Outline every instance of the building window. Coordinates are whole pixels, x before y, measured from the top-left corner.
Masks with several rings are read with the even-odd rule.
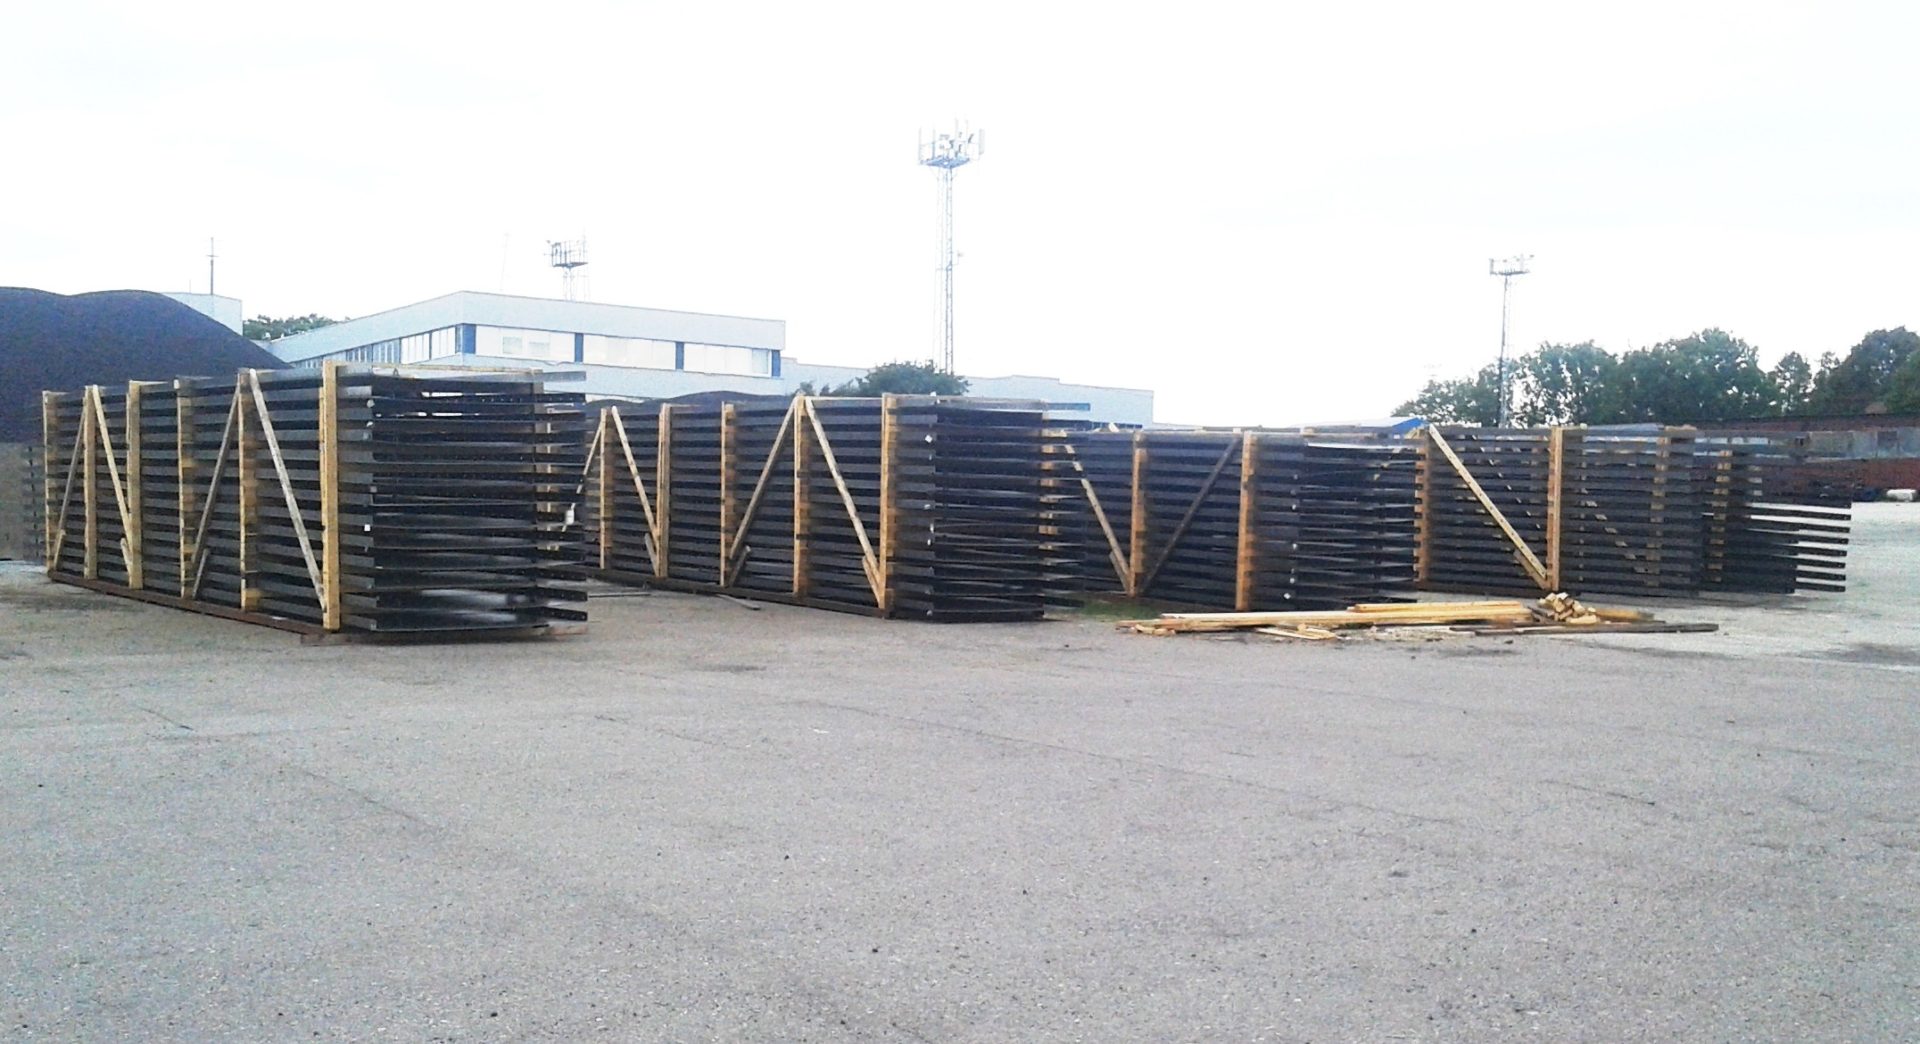
[[[582,362],[615,366],[671,369],[675,367],[675,342],[641,338],[625,338],[596,335],[584,335],[582,345]]]
[[[538,330],[475,326],[474,355],[571,362],[573,358],[573,334]]]
[[[758,376],[772,376],[774,371],[774,351],[767,349],[689,343],[684,344],[684,369],[690,371]]]

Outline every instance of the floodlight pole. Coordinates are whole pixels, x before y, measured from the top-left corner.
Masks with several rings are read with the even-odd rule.
[[[1497,371],[1498,411],[1498,426],[1506,428],[1510,419],[1507,367],[1507,354],[1510,311],[1510,291],[1513,278],[1529,273],[1530,255],[1518,255],[1505,259],[1489,259],[1489,273],[1502,277],[1502,311],[1500,341]]]
[[[937,133],[929,140],[923,138],[919,147],[919,163],[937,170],[939,180],[939,271],[941,278],[941,347],[939,365],[944,372],[955,373],[954,294],[953,286],[955,255],[953,232],[953,186],[955,172],[978,156],[983,148],[982,133],[958,123],[953,131]]]

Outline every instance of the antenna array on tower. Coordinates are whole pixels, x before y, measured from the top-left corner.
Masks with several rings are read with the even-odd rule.
[[[563,279],[563,295],[566,300],[576,300],[586,297],[586,276],[578,271],[588,264],[586,241],[584,237],[573,241],[548,241],[550,266],[561,271]]]

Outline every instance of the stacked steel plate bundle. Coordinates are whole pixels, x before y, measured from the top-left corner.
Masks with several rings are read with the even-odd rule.
[[[1048,588],[1043,427],[1038,410],[931,397],[839,398],[802,396],[792,400],[622,408],[604,410],[591,451],[585,507],[598,544],[599,573],[607,579],[757,597],[880,615],[947,621],[1033,619],[1043,614]]]
[[[1778,495],[1770,481],[1787,461],[1780,450],[1761,445],[1719,446],[1701,442],[1695,429],[1430,429],[1422,438],[1417,562],[1421,585],[1428,590],[1517,594],[1559,591],[1630,596],[1693,596],[1706,589],[1786,592],[1842,589],[1847,510]]]
[[[1801,462],[1787,449],[1762,443],[1703,444],[1698,452],[1705,489],[1703,586],[1710,590],[1764,593],[1844,590],[1846,549],[1849,541],[1851,506],[1847,499],[1802,488],[1789,492],[1791,473]]]
[[[309,632],[371,632],[425,636],[455,632],[540,632],[557,622],[585,620],[582,590],[562,578],[582,553],[567,518],[583,462],[580,395],[548,392],[537,382],[516,376],[420,377],[335,366],[321,370],[243,371],[236,380],[190,379],[44,396],[49,576],[133,597]]]
[[[1056,463],[1056,483],[1077,483],[1083,498],[1061,528],[1084,535],[1079,580],[1087,589],[1207,608],[1268,609],[1335,607],[1402,596],[1412,583],[1412,488],[1417,458],[1401,443],[1329,443],[1298,434],[1267,432],[1154,431],[1150,432],[1061,431],[1063,466]]]

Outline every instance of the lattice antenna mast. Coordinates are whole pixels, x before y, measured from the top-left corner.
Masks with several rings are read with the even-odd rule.
[[[563,280],[563,295],[566,300],[576,300],[585,298],[587,289],[585,273],[578,271],[588,264],[586,238],[571,241],[548,241],[550,266],[561,271]]]
[[[984,133],[957,122],[952,132],[936,132],[930,139],[923,137],[919,144],[918,162],[936,170],[938,177],[939,205],[939,269],[941,297],[941,329],[940,366],[947,373],[955,372],[954,273],[956,255],[954,245],[954,177],[957,170],[984,153]]]
[[[1517,255],[1506,259],[1489,259],[1490,274],[1502,277],[1502,311],[1500,341],[1497,372],[1498,389],[1498,426],[1506,427],[1510,419],[1510,401],[1507,362],[1511,286],[1514,279],[1529,273],[1531,257],[1527,255]]]

